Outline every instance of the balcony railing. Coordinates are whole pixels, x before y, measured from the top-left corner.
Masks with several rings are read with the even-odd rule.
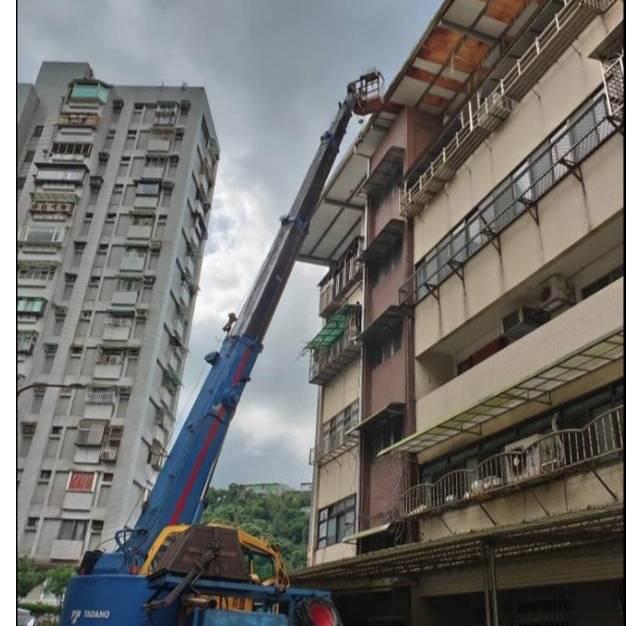
[[[414,216],[443,189],[445,183],[451,180],[460,167],[484,140],[512,111],[515,103],[523,97],[576,38],[598,13],[605,11],[616,0],[563,0],[564,5],[533,43],[515,63],[490,94],[483,98],[479,92],[467,103],[456,120],[460,127],[452,139],[413,184],[405,186],[401,199],[401,213],[407,217]]]
[[[328,348],[319,348],[312,351],[309,372],[309,382],[313,384],[323,384],[331,380],[360,354],[360,343],[358,340],[359,332],[346,330],[342,337]]]
[[[325,282],[320,286],[320,293],[319,316],[327,316],[338,310],[342,303],[342,298],[347,292],[362,276],[362,265],[357,259],[361,255],[363,248],[363,240],[360,236],[356,241],[352,248],[341,258],[333,272],[329,274]]]
[[[358,412],[355,412],[348,421],[344,421],[342,429],[326,435],[316,447],[310,450],[309,461],[310,465],[319,465],[336,458],[348,450],[356,446],[359,440],[357,431],[352,430],[359,424],[359,417]]]
[[[525,213],[530,212],[536,220],[537,202],[583,162],[587,157],[617,130],[609,118],[604,92],[599,92],[590,98],[587,105],[572,122],[560,127],[549,139],[547,148],[535,152],[523,167],[515,172],[509,183],[499,189],[489,202],[481,201],[478,212],[472,219],[458,226],[430,251],[411,277],[399,290],[399,304],[414,305],[432,293],[452,274],[462,275],[464,264],[484,247],[491,243],[499,247],[498,237],[501,232]]]
[[[495,495],[523,484],[550,478],[569,470],[574,471],[589,465],[593,465],[611,457],[620,457],[623,453],[623,405],[595,418],[584,428],[559,430],[545,435],[521,450],[503,452],[486,459],[474,470],[456,470],[445,475],[434,483],[422,483],[412,487],[401,497],[401,513],[405,518],[470,504],[486,495]]]
[[[609,62],[603,64],[603,81],[607,103],[608,114],[611,118],[616,119],[623,123],[624,91],[624,70],[623,53],[615,59]]]
[[[61,113],[57,121],[57,126],[62,127],[66,126],[73,127],[81,127],[98,128],[100,121],[100,117],[96,114],[74,113]]]
[[[115,399],[115,391],[112,389],[101,390],[93,389],[87,391],[87,397],[86,402],[94,404],[113,404]]]

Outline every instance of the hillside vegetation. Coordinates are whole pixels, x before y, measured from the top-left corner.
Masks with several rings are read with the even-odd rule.
[[[310,494],[302,492],[289,492],[282,494],[256,494],[240,485],[231,485],[227,490],[209,489],[207,496],[207,508],[203,517],[204,523],[228,523],[239,527],[253,535],[279,545],[289,572],[306,565],[306,552],[309,518],[308,508],[310,504]]]

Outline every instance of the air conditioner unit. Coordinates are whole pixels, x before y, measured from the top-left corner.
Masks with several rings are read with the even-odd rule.
[[[561,276],[556,275],[549,278],[547,282],[542,286],[540,294],[540,305],[542,310],[550,312],[570,303],[570,290],[565,279]]]
[[[501,319],[501,334],[507,338],[512,340],[517,339],[527,334],[549,320],[549,313],[528,307],[520,307],[507,315]]]
[[[116,112],[120,112],[122,109],[124,105],[124,101],[120,99],[117,99],[113,101],[113,110]]]
[[[170,154],[169,157],[170,162],[174,163],[178,163],[180,159],[179,155],[177,154]]]
[[[187,111],[190,109],[191,103],[189,100],[181,100],[180,105],[181,112],[182,111]]]
[[[166,190],[172,190],[174,186],[174,182],[170,180],[164,180],[162,184],[162,188]]]
[[[565,450],[563,442],[559,433],[543,434],[537,433],[505,446],[504,452],[508,454],[506,462],[506,472],[507,482],[515,482],[554,471],[565,464]]]
[[[99,151],[99,161],[100,163],[104,163],[108,162],[109,158],[109,153],[105,151],[101,151],[100,153]]]
[[[89,184],[91,188],[96,189],[100,189],[102,185],[104,179],[100,176],[90,176],[89,179]]]
[[[152,242],[151,240],[150,246],[151,250],[156,251],[160,250],[161,248],[161,241],[157,240],[153,240]]]

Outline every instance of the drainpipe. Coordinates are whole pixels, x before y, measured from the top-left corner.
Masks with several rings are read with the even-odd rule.
[[[404,436],[414,433],[416,429],[416,418],[415,405],[416,401],[415,384],[415,360],[414,321],[412,313],[405,318],[406,327],[404,335],[405,341],[405,403],[406,409],[404,429]],[[408,280],[413,270],[413,233],[414,223],[412,218],[408,218],[406,222],[405,237],[405,264],[404,281]],[[419,476],[419,470],[416,460],[416,456],[409,453],[406,459],[407,484],[406,488],[416,484]],[[412,542],[419,539],[418,521],[410,523],[408,529],[409,535],[408,539]]]

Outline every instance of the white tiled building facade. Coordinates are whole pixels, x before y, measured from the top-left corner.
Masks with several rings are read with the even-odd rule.
[[[18,338],[18,483],[18,552],[41,562],[76,562],[87,548],[111,547],[114,533],[136,518],[171,435],[208,226],[219,148],[204,88],[115,86],[96,78],[88,64],[43,62],[35,84],[18,85]]]

